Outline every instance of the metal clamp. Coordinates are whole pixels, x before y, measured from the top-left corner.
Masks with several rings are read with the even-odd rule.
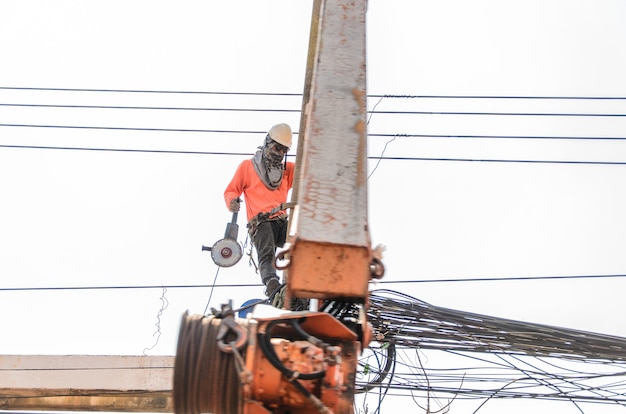
[[[377,258],[372,258],[371,262],[370,263],[370,268],[371,278],[374,279],[380,279],[384,276],[385,270],[385,268],[381,260]]]
[[[291,250],[291,246],[290,246],[285,249],[280,251],[279,251],[275,257],[274,262],[274,267],[278,270],[284,270],[288,268],[292,262],[288,259],[285,258],[290,256]],[[280,265],[279,261],[285,261],[285,263]]]
[[[246,344],[248,339],[247,331],[236,322],[233,315],[228,315],[223,318],[218,330],[218,333],[216,337],[219,349],[223,352],[228,353],[232,353],[236,349],[238,350],[243,348]],[[237,336],[235,340],[229,342],[228,344],[224,342],[224,338],[229,331],[234,332]]]

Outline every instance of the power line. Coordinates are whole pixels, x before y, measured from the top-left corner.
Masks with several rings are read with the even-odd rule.
[[[299,113],[302,109],[286,109],[282,108],[278,109],[266,108],[227,108],[205,107],[170,107],[148,106],[93,105],[46,104],[0,103],[1,107],[38,108],[75,109],[104,109],[127,110],[158,110],[181,111],[211,111],[234,112],[270,112]],[[492,112],[470,111],[404,111],[396,110],[392,111],[384,110],[372,110],[367,112],[368,114],[393,115],[438,115],[471,116],[513,116],[536,117],[546,116],[547,117],[626,117],[626,114],[618,113],[558,113],[536,112]]]
[[[393,345],[392,352],[378,353],[375,359],[370,357],[373,371],[383,374],[375,384],[382,390],[410,391],[412,397],[421,392],[459,396],[466,399],[473,398],[531,398],[577,402],[612,403],[625,403],[624,382],[626,351],[621,337],[582,331],[477,314],[435,306],[402,293],[382,289],[371,292],[368,315],[373,327],[373,336]],[[432,368],[422,361],[420,354],[427,350],[433,352],[446,352],[458,362],[452,368]],[[386,358],[396,362],[392,369],[387,369]],[[413,350],[415,357],[408,356],[408,350]],[[463,366],[459,366],[460,357],[464,359]],[[599,371],[596,364],[602,364],[603,368]]]
[[[561,280],[584,279],[597,279],[618,278],[622,278],[626,277],[626,274],[608,274],[606,275],[577,275],[555,276],[531,276],[509,277],[487,278],[453,278],[421,280],[389,281],[382,281],[377,283],[394,284],[403,284],[426,283],[439,283],[462,282],[491,282],[496,281],[500,282],[513,281],[527,281],[550,280]]]
[[[62,88],[40,87],[28,87],[0,86],[0,90],[44,91],[79,92],[131,93],[166,94],[190,94],[213,95],[241,95],[264,96],[283,96],[300,97],[303,93],[291,93],[285,92],[273,93],[267,92],[213,91],[201,91],[159,90],[115,89],[93,88]],[[499,99],[512,100],[516,99],[523,100],[626,100],[626,97],[618,96],[548,96],[526,95],[512,95],[508,96],[494,95],[413,95],[381,94],[368,94],[368,97],[377,98],[404,99]]]
[[[447,134],[416,134],[402,133],[398,134],[384,133],[368,133],[368,137],[382,137],[387,138],[391,137],[404,138],[414,138],[459,139],[500,139],[507,140],[511,139],[528,140],[606,140],[626,140],[626,137],[591,136],[547,136],[525,135],[485,135],[481,134],[473,135]]]
[[[192,107],[169,107],[147,106],[126,106],[104,105],[77,105],[55,104],[26,104],[4,103],[0,103],[0,106],[7,107],[21,107],[44,108],[69,109],[104,109],[127,110],[159,110],[182,111],[212,111],[235,112],[275,112],[298,113],[302,111],[299,109],[278,109],[256,108],[236,108]]]
[[[230,152],[208,151],[197,151],[175,150],[134,149],[112,148],[69,147],[67,146],[46,146],[24,145],[10,145],[0,144],[0,148],[17,149],[53,150],[87,151],[119,152],[140,153],[171,154],[202,155],[238,156],[252,156],[252,153],[244,152]]]
[[[232,288],[255,287],[261,287],[261,284],[192,284],[188,285],[140,285],[96,286],[64,286],[50,287],[16,287],[0,288],[0,291],[10,292],[25,291],[74,291],[97,290],[127,290],[136,289],[140,290],[147,289],[184,289],[213,288]]]
[[[15,127],[60,129],[84,129],[97,130],[130,131],[140,131],[163,132],[182,132],[205,133],[220,133],[225,134],[225,133],[248,134],[266,134],[268,131],[236,130],[199,129],[158,128],[136,127],[122,127],[100,126],[89,126],[67,125],[52,125],[30,124],[0,124],[0,127]]]
[[[46,287],[0,287],[0,291],[10,292],[25,291],[49,291],[82,290],[111,290],[142,289],[187,289],[210,288],[230,288],[259,287],[264,286],[261,284],[222,284],[197,284],[175,285],[138,285],[130,286],[126,285],[108,286],[68,286]],[[509,277],[485,278],[455,278],[433,279],[408,280],[400,281],[378,281],[377,285],[394,284],[435,283],[490,282],[529,281],[553,280],[594,279],[607,279],[626,278],[626,274],[608,274],[604,275],[579,275],[545,276]]]
[[[147,90],[125,89],[106,89],[84,88],[57,88],[35,87],[10,87],[0,86],[0,90],[12,90],[35,91],[48,91],[71,92],[94,92],[117,93],[135,93],[158,94],[189,94],[212,95],[242,95],[265,96],[302,96],[302,93],[279,93],[257,92],[242,92],[196,91],[186,91],[164,90]]]
[[[371,111],[371,113],[380,114],[407,115],[452,115],[475,116],[527,116],[538,117],[542,116],[555,117],[626,117],[626,114],[607,113],[553,113],[531,112],[480,112],[458,111],[379,111]]]
[[[538,164],[559,164],[582,165],[626,165],[626,161],[593,161],[571,160],[526,160],[504,159],[484,159],[462,158],[409,157],[378,156],[367,156],[371,160],[406,161],[427,161],[450,162],[468,162],[477,163],[481,162],[490,163],[515,163]],[[233,152],[199,151],[183,150],[166,150],[138,149],[104,148],[49,146],[19,145],[0,144],[0,148],[19,149],[52,150],[94,151],[113,152],[145,153],[164,154],[203,155],[251,156],[253,153]]]
[[[626,100],[626,97],[618,96],[552,96],[530,95],[512,95],[508,96],[504,95],[407,95],[385,94],[372,94],[367,97],[380,98],[403,99],[487,99],[522,100]]]
[[[402,138],[445,138],[468,139],[509,139],[532,140],[626,140],[626,137],[590,136],[543,136],[521,135],[480,135],[440,134],[421,134],[399,133],[368,133],[368,137],[380,137],[389,138],[393,137]],[[169,132],[209,133],[232,134],[264,134],[268,131],[254,130],[230,130],[208,129],[188,129],[166,128],[126,127],[94,126],[68,125],[15,124],[0,124],[0,127],[33,128],[66,129],[80,129],[136,131]],[[295,130],[293,134],[299,134]]]
[[[434,161],[457,162],[489,163],[512,163],[535,164],[559,164],[582,165],[626,165],[626,161],[595,161],[573,160],[531,160],[509,159],[483,159],[461,158],[448,158],[426,157],[396,157],[386,156],[381,159],[389,160],[404,161]],[[374,159],[379,159],[379,157],[370,157]]]

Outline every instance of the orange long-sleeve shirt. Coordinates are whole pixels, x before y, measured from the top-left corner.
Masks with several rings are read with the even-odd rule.
[[[268,189],[258,176],[251,159],[242,162],[238,167],[231,181],[228,185],[224,193],[224,197],[227,207],[232,199],[240,197],[243,193],[248,222],[260,212],[268,212],[272,209],[287,201],[288,192],[292,188],[294,176],[295,166],[294,162],[287,162],[287,167],[284,173],[280,186],[275,190]]]

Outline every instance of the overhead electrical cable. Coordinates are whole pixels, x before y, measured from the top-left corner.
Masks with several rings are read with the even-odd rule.
[[[85,151],[121,152],[140,153],[171,154],[203,155],[234,156],[249,156],[253,155],[252,153],[242,152],[230,152],[208,151],[167,150],[143,149],[106,148],[76,147],[53,146],[19,145],[0,144],[0,148],[17,149],[53,150]]]
[[[298,113],[302,111],[299,109],[283,109],[261,108],[228,108],[206,107],[170,107],[148,106],[126,106],[104,105],[80,105],[58,104],[26,104],[4,103],[0,103],[0,107],[40,108],[73,109],[103,109],[126,110],[158,110],[181,111],[209,111],[232,112],[287,112]]]
[[[38,104],[16,103],[0,103],[0,107],[35,108],[76,109],[103,109],[126,110],[157,110],[180,111],[209,111],[232,112],[266,112],[289,113],[299,113],[302,109],[274,108],[230,108],[208,107],[180,107],[158,106],[138,106],[116,105],[89,105],[67,104]],[[366,112],[369,114],[392,115],[434,115],[477,116],[509,116],[540,117],[544,116],[551,117],[626,117],[625,113],[583,113],[573,112],[569,113],[543,112],[501,112],[479,111],[438,111],[384,110],[372,110]]]
[[[268,132],[259,130],[255,131],[251,130],[230,130],[208,129],[191,129],[169,128],[128,127],[95,126],[65,125],[52,125],[30,124],[0,124],[0,127],[50,128],[69,129],[107,130],[118,131],[130,131],[173,132],[213,133],[219,133],[223,134],[227,133],[244,134],[264,134]]]
[[[388,137],[411,138],[440,138],[463,139],[502,139],[509,140],[507,139],[532,140],[619,140],[626,140],[626,137],[591,136],[547,136],[525,135],[470,135],[448,134],[392,134],[372,133],[368,133],[368,137]]]
[[[558,164],[581,165],[626,165],[626,161],[596,161],[574,160],[533,160],[499,159],[450,158],[418,157],[369,156],[368,159],[373,160],[410,161],[429,161],[452,162],[467,162],[476,163],[480,162],[489,163],[515,163],[538,164]],[[56,147],[48,146],[20,145],[0,144],[0,148],[23,149],[50,150],[100,151],[118,152],[141,153],[170,154],[197,155],[218,155],[249,156],[254,155],[251,153],[227,152],[205,151],[165,150],[139,149],[92,148],[88,147]]]
[[[510,116],[539,117],[543,116],[554,117],[626,117],[626,114],[616,113],[560,113],[538,112],[492,112],[448,111],[388,111],[378,110],[371,113],[380,114],[407,115],[452,115],[475,116]]]
[[[505,139],[536,140],[626,140],[626,137],[594,136],[557,136],[517,135],[490,135],[478,134],[474,135],[454,134],[422,134],[400,133],[368,133],[368,137],[401,138],[441,138],[464,139]],[[75,125],[53,125],[31,124],[14,124],[2,123],[0,127],[30,128],[71,129],[85,129],[121,131],[180,132],[199,133],[240,134],[265,134],[267,131],[255,130],[235,130],[213,129],[189,129],[167,128],[125,127],[97,126]],[[297,135],[297,131],[292,132]]]
[[[300,97],[303,93],[278,92],[280,93],[268,92],[234,91],[202,91],[160,90],[118,89],[94,88],[66,88],[44,87],[6,86],[0,86],[0,90],[44,91],[83,92],[131,93],[168,94],[195,94],[218,95],[236,95],[269,96],[295,96]],[[421,95],[409,94],[368,94],[368,97],[377,98],[410,99],[511,99],[534,100],[626,100],[626,96],[552,96],[530,95],[453,95],[425,94]]]
[[[393,357],[397,366],[392,376],[385,376],[376,384],[381,393],[396,390],[392,395],[401,395],[406,391],[414,398],[440,398],[477,399],[484,400],[476,411],[491,399],[514,398],[526,398],[572,402],[581,412],[580,403],[598,403],[626,405],[626,348],[624,338],[615,336],[488,316],[435,306],[402,293],[386,290],[371,291],[368,315],[379,343],[393,344],[395,351]],[[430,358],[438,355],[447,355],[457,362],[448,368],[431,368]],[[377,365],[371,357],[369,369],[375,372],[384,372],[384,361]]]
[[[451,283],[474,282],[496,282],[519,281],[561,280],[584,279],[603,279],[626,278],[626,274],[608,274],[604,275],[576,275],[552,276],[501,277],[491,278],[453,278],[431,279],[422,279],[395,281],[377,281],[378,285],[394,284],[433,283]],[[47,287],[0,287],[0,292],[5,291],[43,291],[66,290],[104,290],[127,289],[160,289],[215,288],[254,287],[263,286],[260,284],[225,284],[220,284],[154,285],[134,285],[98,286],[69,286]]]
[[[560,164],[583,165],[626,165],[626,161],[597,161],[575,160],[537,160],[505,159],[454,158],[434,157],[398,157],[386,156],[382,159],[388,160],[405,161],[435,161],[458,162],[489,163],[514,163],[537,164]],[[373,157],[374,159],[378,159],[378,157]]]
[[[403,293],[384,289],[370,291],[370,306],[368,313],[380,342],[385,340],[413,349],[425,349],[448,350],[459,352],[475,352],[499,355],[508,354],[515,356],[526,355],[536,357],[560,357],[574,361],[581,361],[601,363],[608,362],[619,362],[626,365],[626,344],[623,337],[601,334],[478,314],[435,306]]]
[[[69,88],[25,87],[18,87],[0,86],[0,90],[11,90],[34,91],[47,91],[70,92],[95,92],[118,93],[135,93],[158,94],[188,94],[211,95],[241,95],[264,96],[302,96],[302,93],[281,93],[259,92],[248,92],[226,91],[186,91],[164,90],[147,90],[125,89],[108,89],[86,88]]]
[[[404,99],[489,99],[520,100],[626,100],[626,96],[570,96],[564,95],[560,96],[532,95],[437,95],[433,94],[427,95],[379,94],[368,94],[368,97],[379,98]]]

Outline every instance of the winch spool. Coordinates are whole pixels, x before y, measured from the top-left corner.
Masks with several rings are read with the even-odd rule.
[[[197,414],[202,412],[221,413],[242,413],[241,383],[235,365],[235,357],[233,353],[222,352],[219,347],[218,336],[222,320],[213,316],[193,315],[185,313],[182,318],[175,361],[173,391],[174,413]],[[223,339],[224,343],[234,339],[235,334],[229,332]]]
[[[182,319],[175,361],[173,394],[175,414],[196,414],[209,412],[215,414],[287,414],[296,409],[303,414],[315,414],[331,412],[345,414],[353,412],[354,375],[350,374],[356,370],[357,358],[361,348],[356,334],[331,316],[321,312],[281,314],[277,316],[261,318],[249,317],[245,319],[235,318],[233,308],[225,307],[217,316],[193,315],[185,314]]]

